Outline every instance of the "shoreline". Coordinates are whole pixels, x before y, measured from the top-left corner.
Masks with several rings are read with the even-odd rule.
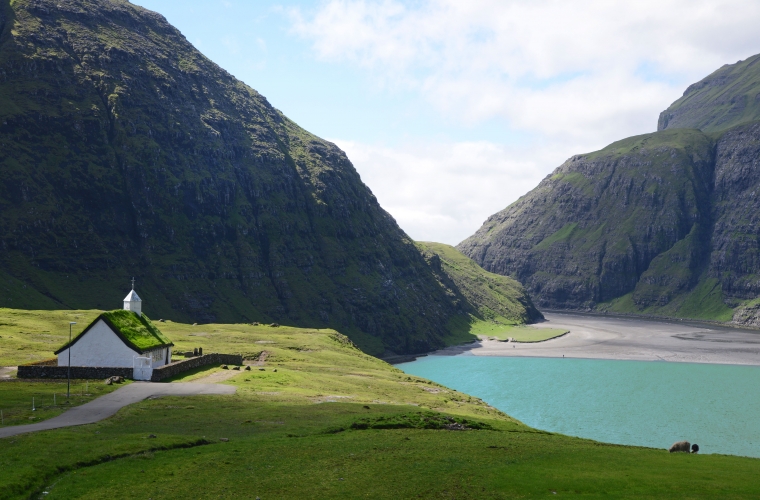
[[[548,322],[552,327],[568,329],[568,333],[540,342],[507,342],[487,340],[478,340],[471,343],[453,346],[419,355],[404,356],[388,362],[397,364],[414,361],[418,358],[430,355],[445,356],[468,355],[480,356],[561,358],[675,362],[684,363],[760,366],[760,330],[694,321],[673,319],[663,320],[626,316],[593,314],[577,312],[567,312],[545,311],[546,321],[528,326],[546,327]]]
[[[535,344],[544,342],[548,342],[565,336],[569,334],[570,332],[571,331],[566,331],[563,333],[547,339],[532,341],[520,341],[516,340],[508,341],[499,341],[502,342],[506,343],[531,344]]]
[[[666,316],[651,315],[631,313],[615,312],[607,312],[579,310],[565,309],[544,309],[540,312],[546,312],[552,314],[563,314],[586,316],[603,318],[636,319],[666,323],[683,324],[698,325],[714,327],[720,327],[733,330],[743,330],[760,333],[760,326],[742,325],[714,320],[701,319],[681,318]]]

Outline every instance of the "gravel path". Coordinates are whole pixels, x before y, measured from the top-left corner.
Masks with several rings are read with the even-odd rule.
[[[234,394],[237,389],[233,386],[212,384],[190,383],[175,384],[171,383],[134,382],[111,393],[103,396],[83,405],[72,408],[60,415],[45,421],[33,424],[0,428],[0,438],[26,433],[65,427],[94,423],[114,415],[120,409],[127,405],[141,401],[149,397],[160,396],[182,396]]]
[[[760,331],[748,330],[687,321],[663,321],[623,317],[617,317],[554,312],[545,314],[547,321],[534,326],[538,327],[565,328],[571,332],[563,337],[537,343],[510,343],[495,341],[481,341],[465,346],[453,347],[434,353],[438,355],[453,355],[467,353],[486,356],[513,356],[587,358],[629,360],[641,360],[727,364],[760,365]]]
[[[209,375],[192,380],[192,382],[186,382],[188,383],[197,383],[214,384],[228,380],[242,373],[242,371],[234,370],[223,370],[217,371]],[[179,381],[175,383],[185,383],[185,382]]]

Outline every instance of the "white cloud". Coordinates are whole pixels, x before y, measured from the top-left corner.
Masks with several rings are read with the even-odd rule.
[[[373,191],[381,205],[394,216],[399,224],[413,239],[423,241],[438,241],[455,244],[467,237],[491,214],[504,208],[504,199],[514,200],[532,188],[545,175],[541,165],[555,159],[558,153],[545,148],[539,152],[525,148],[507,148],[488,142],[431,143],[390,148],[338,140],[336,144],[348,154],[364,181]]]
[[[308,18],[298,9],[290,11],[295,32],[310,40],[318,56],[326,60],[351,62],[374,73],[383,85],[417,90],[438,110],[468,122],[478,122],[495,117],[506,119],[514,128],[561,136],[594,137],[615,128],[620,134],[644,132],[655,127],[657,113],[677,97],[685,83],[700,78],[728,61],[754,54],[760,49],[755,29],[760,21],[760,2],[743,0],[710,1],[702,0],[642,0],[634,2],[595,0],[564,2],[552,0],[507,1],[503,0],[429,0],[409,5],[395,0],[331,0]]]
[[[688,84],[700,79],[722,65],[760,52],[757,28],[760,23],[760,2],[749,0],[641,0],[633,2],[602,0],[423,0],[407,3],[395,0],[328,0],[309,14],[297,9],[289,10],[294,32],[309,41],[317,56],[322,60],[355,66],[368,73],[380,88],[416,94],[447,121],[476,126],[494,119],[542,146],[532,151],[482,142],[433,145],[427,137],[418,144],[393,149],[339,141],[382,203],[413,237],[454,242],[474,232],[483,220],[534,186],[537,181],[572,154],[594,150],[621,138],[655,130],[658,113],[679,97]]]

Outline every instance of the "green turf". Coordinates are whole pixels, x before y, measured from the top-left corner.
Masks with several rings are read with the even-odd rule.
[[[725,457],[671,455],[664,451],[608,446],[576,439],[528,432],[484,431],[455,432],[417,429],[319,432],[320,416],[313,411],[298,415],[318,422],[312,429],[302,429],[306,434],[289,437],[289,422],[250,424],[247,432],[233,431],[229,442],[172,451],[138,454],[128,458],[61,474],[45,498],[126,498],[126,493],[134,498],[477,498],[511,498],[569,496],[591,498],[750,498],[759,493],[754,478],[758,461]],[[330,412],[340,413],[345,421],[359,417],[360,408],[341,405]],[[282,415],[259,410],[245,414],[252,419],[286,418]]]
[[[469,322],[469,332],[481,339],[489,339],[506,340],[510,338],[520,342],[538,342],[548,340],[565,334],[568,330],[551,328],[542,328],[534,325],[514,324],[510,324],[502,319],[503,322],[478,320]]]
[[[76,379],[71,381],[70,394],[67,399],[67,380],[41,381],[23,381],[15,380],[0,381],[0,409],[3,413],[3,422],[0,426],[20,425],[38,422],[57,416],[70,407],[86,403],[98,397],[113,391],[122,385],[105,385],[101,380],[80,380]]]
[[[164,336],[161,332],[150,320],[145,314],[138,315],[132,311],[120,310],[111,310],[100,315],[114,326],[132,343],[137,347],[141,349],[148,349],[170,345],[171,341]]]
[[[510,338],[518,342],[540,342],[561,336],[569,332],[565,329],[549,328],[543,328],[532,326],[519,325],[499,327],[495,324],[492,330],[483,329],[484,333],[478,333],[481,338],[494,338],[500,340],[506,340]]]
[[[69,340],[69,321],[78,322],[73,326],[72,333],[75,337],[102,312],[97,310],[75,310],[71,311],[61,310],[48,311],[44,310],[24,310],[0,308],[0,366],[11,366],[44,360],[54,357],[53,352]]]
[[[225,383],[238,387],[236,395],[150,399],[123,409],[115,416],[100,423],[2,439],[0,443],[0,499],[33,498],[279,498],[504,498],[570,495],[587,497],[668,498],[751,498],[760,492],[755,478],[759,460],[715,455],[672,455],[663,450],[608,445],[534,430],[472,397],[401,371],[356,349],[347,338],[331,330],[280,328],[244,325],[191,325],[164,323],[161,330],[181,348],[204,347],[204,351],[239,352],[250,358],[268,352],[262,370],[241,371]],[[456,422],[472,429],[458,431],[441,429]],[[217,366],[195,372],[192,378],[216,371]]]

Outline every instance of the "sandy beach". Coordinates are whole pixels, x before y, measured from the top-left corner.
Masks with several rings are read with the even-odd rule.
[[[531,326],[568,329],[569,333],[559,338],[537,343],[520,343],[493,341],[480,341],[464,346],[458,346],[436,351],[433,355],[459,355],[534,357],[556,357],[631,360],[641,360],[701,363],[760,365],[760,331],[747,330],[694,322],[673,320],[671,321],[552,312],[544,314],[547,321]]]

